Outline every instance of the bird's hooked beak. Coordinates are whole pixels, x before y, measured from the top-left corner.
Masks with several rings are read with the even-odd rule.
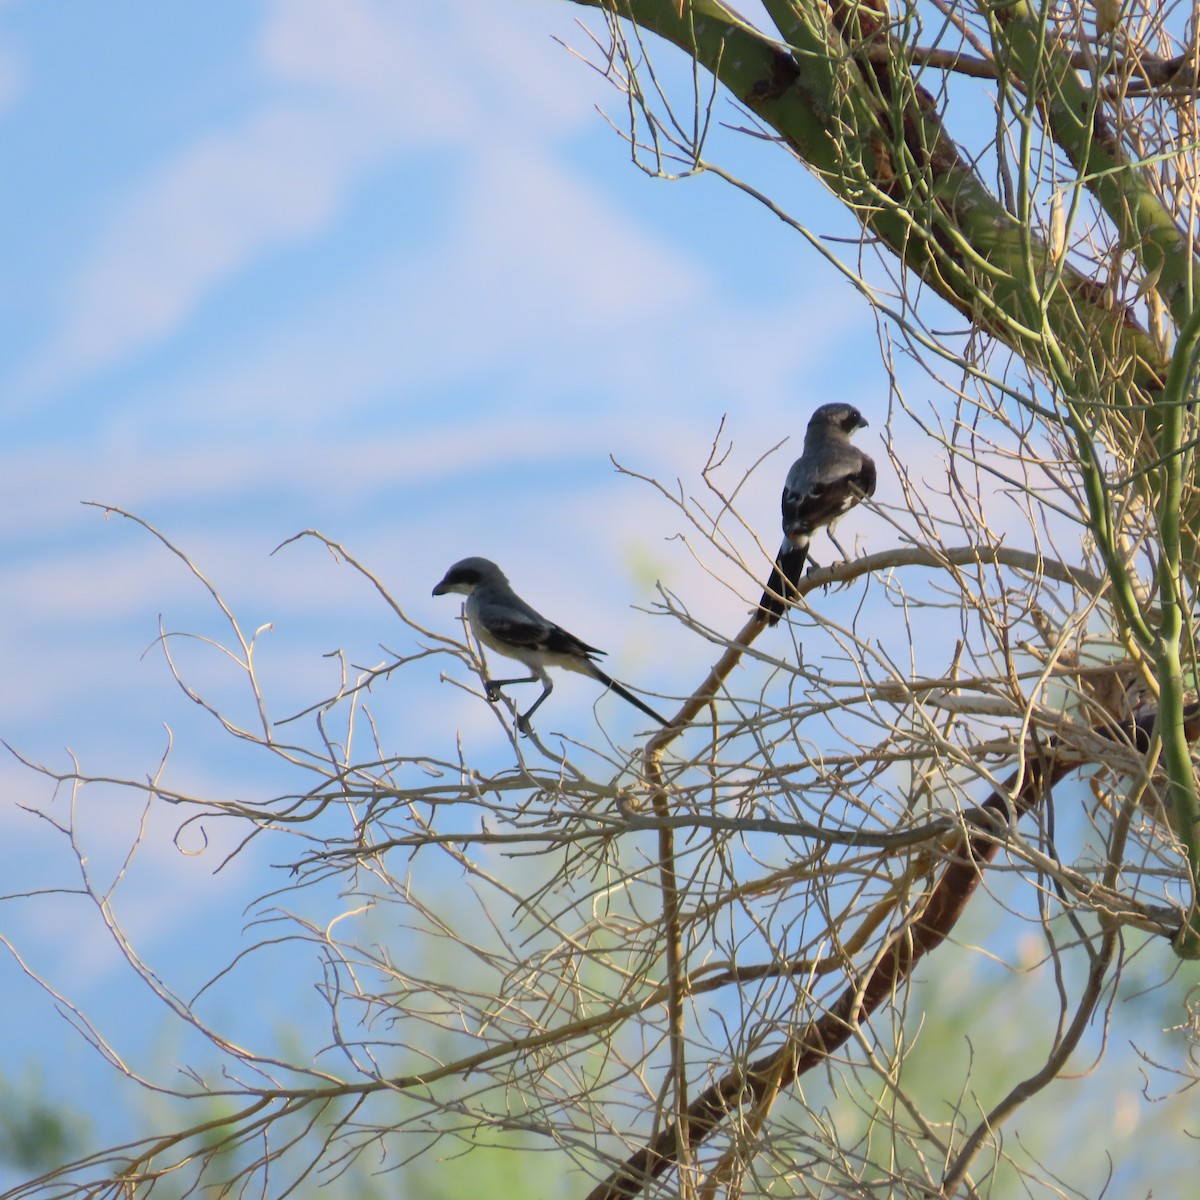
[[[436,597],[447,593],[449,590],[446,583],[446,579],[444,578],[433,588],[432,595]]]

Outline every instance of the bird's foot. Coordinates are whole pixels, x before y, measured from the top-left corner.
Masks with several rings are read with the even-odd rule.
[[[809,577],[815,572],[822,570],[822,565],[810,556],[806,560],[805,578]],[[823,591],[827,594],[829,589],[829,585],[827,581],[823,586]]]
[[[526,715],[520,715],[517,720],[517,727],[521,735],[527,737],[531,735],[531,725]]]

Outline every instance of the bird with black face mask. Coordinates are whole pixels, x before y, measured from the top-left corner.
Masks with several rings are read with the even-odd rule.
[[[795,595],[815,532],[825,526],[831,534],[834,523],[861,500],[872,495],[876,486],[876,467],[871,457],[850,442],[850,434],[869,425],[857,408],[845,403],[830,403],[815,410],[808,424],[801,457],[792,464],[781,496],[783,540],[773,570],[760,601],[760,616],[774,627]]]
[[[498,680],[484,678],[485,694],[490,702],[498,701],[501,687],[516,683],[541,682],[544,690],[531,707],[518,717],[518,728],[526,736],[530,731],[529,719],[554,688],[546,668],[557,667],[590,676],[665,727],[669,722],[606,674],[593,660],[604,653],[585,643],[533,609],[513,591],[506,576],[496,564],[482,557],[469,557],[454,564],[432,591],[435,596],[456,592],[466,596],[465,613],[476,639],[498,653],[523,663],[534,673],[528,677]]]

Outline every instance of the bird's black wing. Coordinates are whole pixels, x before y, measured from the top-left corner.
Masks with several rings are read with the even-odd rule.
[[[548,652],[584,657],[591,659],[605,654],[605,652],[589,645],[559,626],[552,624],[543,647]]]
[[[785,608],[784,599],[792,600],[808,556],[812,535],[816,530],[830,525],[862,500],[875,492],[877,474],[873,459],[850,447],[851,453],[835,455],[832,461],[813,463],[803,458],[794,464],[781,498],[782,521],[784,540],[760,602],[770,626],[777,625]]]
[[[877,481],[877,472],[874,460],[870,457],[864,454],[862,464],[858,472],[852,476],[850,481],[852,485],[861,491],[861,499],[869,498],[875,493]]]
[[[518,649],[589,658],[603,654],[541,615],[515,596],[512,600],[490,600],[479,607],[478,618],[491,635],[498,641]]]
[[[864,455],[853,465],[855,469],[822,477],[798,480],[799,487],[786,486],[781,501],[783,530],[786,536],[794,538],[798,535],[808,534],[835,521],[864,498],[873,494],[876,484],[876,472],[873,460]]]

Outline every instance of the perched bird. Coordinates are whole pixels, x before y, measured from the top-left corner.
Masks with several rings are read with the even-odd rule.
[[[465,613],[477,639],[492,650],[523,663],[534,673],[527,677],[499,680],[483,678],[488,701],[497,702],[502,687],[515,683],[541,682],[544,690],[534,704],[518,718],[518,729],[528,735],[530,717],[551,693],[553,685],[546,668],[557,667],[588,675],[664,726],[669,722],[606,674],[593,659],[605,653],[587,644],[538,613],[513,591],[506,576],[496,564],[482,557],[469,557],[454,564],[433,590],[434,597],[453,592],[466,595]]]
[[[876,486],[876,469],[872,458],[851,443],[850,434],[869,425],[857,408],[843,402],[823,405],[812,414],[806,431],[802,456],[791,465],[782,494],[782,527],[784,536],[773,570],[759,605],[771,627],[777,624],[801,577],[813,535],[821,527],[829,527],[831,539],[833,523],[861,500],[872,495]]]

